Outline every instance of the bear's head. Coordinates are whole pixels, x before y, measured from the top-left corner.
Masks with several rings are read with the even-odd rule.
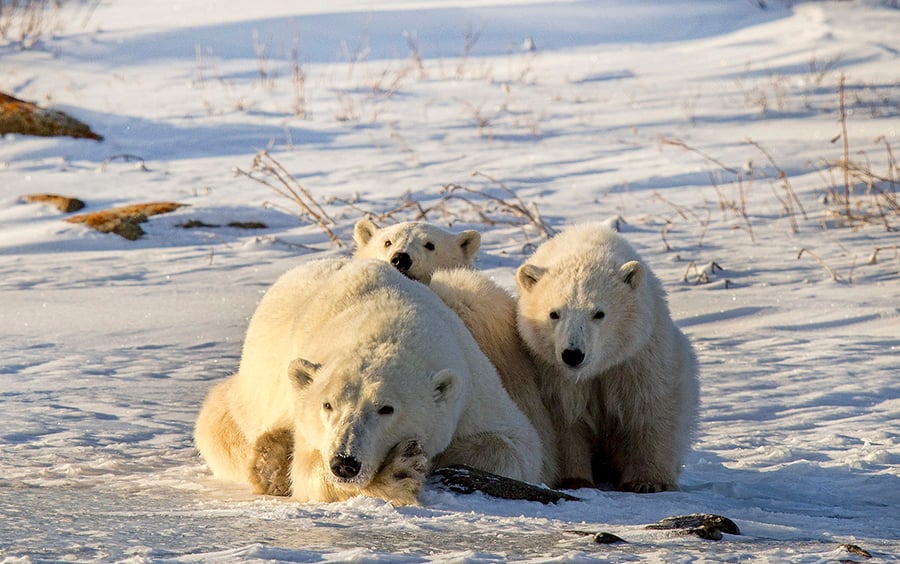
[[[357,245],[355,256],[379,259],[388,262],[408,277],[428,285],[433,273],[439,269],[471,266],[480,245],[480,234],[472,230],[466,230],[459,234],[451,233],[431,224],[422,222],[406,222],[379,229],[375,224],[368,220],[360,220],[356,225],[354,231],[354,239]]]
[[[644,303],[646,296],[641,287],[646,283],[646,267],[639,261],[592,263],[576,256],[547,266],[525,263],[516,272],[518,292],[518,327],[523,339],[536,356],[576,381],[584,381],[598,376],[608,369],[628,359],[649,342],[653,319],[648,320],[647,309],[654,306]]]
[[[383,351],[375,355],[380,361],[347,356],[329,358],[320,365],[301,359],[292,362],[288,370],[299,400],[296,428],[300,430],[307,444],[321,456],[325,478],[335,487],[356,490],[367,486],[385,463],[389,452],[404,441],[416,440],[429,458],[443,451],[451,441],[460,413],[460,387],[456,375],[450,370],[420,373],[397,356],[386,357]]]

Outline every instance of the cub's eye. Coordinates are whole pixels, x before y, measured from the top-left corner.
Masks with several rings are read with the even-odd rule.
[[[553,320],[557,320],[561,317],[560,316],[559,312],[554,310],[549,313],[549,318]]]
[[[392,244],[393,243],[389,240],[385,240],[384,243],[384,247],[387,248],[391,246]]]
[[[378,414],[381,415],[390,415],[394,413],[394,409],[393,407],[389,405],[385,405],[378,410]]]
[[[593,319],[598,320],[604,319],[605,317],[605,312],[601,310],[599,310],[594,313],[593,318]]]
[[[324,408],[322,409],[329,412],[333,409],[331,404],[329,403],[331,402],[325,402],[322,407]]]
[[[435,250],[435,246],[434,243],[430,242],[426,242],[424,245],[425,249],[431,251]]]

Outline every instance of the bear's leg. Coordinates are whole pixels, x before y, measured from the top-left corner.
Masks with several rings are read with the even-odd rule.
[[[254,453],[250,466],[250,480],[255,493],[260,494],[278,496],[287,496],[291,494],[290,472],[293,456],[293,434],[291,429],[283,428],[267,432],[260,436],[255,442]]]
[[[362,489],[360,493],[384,499],[397,506],[402,505],[418,505],[418,497],[422,489],[428,470],[428,462],[425,454],[417,440],[409,440],[395,446],[388,454],[383,465],[369,485]]]
[[[608,451],[611,463],[619,477],[617,488],[622,491],[641,493],[652,493],[679,490],[677,482],[679,460],[677,440],[671,431],[664,431],[672,427],[660,413],[655,419],[651,411],[646,418],[633,418],[631,426],[621,428],[610,435]]]
[[[563,489],[577,489],[594,487],[592,471],[592,459],[596,443],[589,426],[583,421],[577,421],[573,424],[558,430],[559,474],[560,478],[554,486]]]
[[[529,452],[522,448],[517,448],[513,438],[492,432],[482,432],[474,434],[455,438],[448,448],[435,459],[435,466],[439,467],[457,464],[463,464],[488,472],[514,479],[525,481],[535,481],[530,477],[534,473],[539,480],[540,472],[540,460],[524,460],[531,455],[539,459],[543,456],[541,452]],[[537,467],[537,472],[532,472],[527,469]]]
[[[252,453],[251,445],[238,426],[228,407],[227,395],[232,379],[230,378],[215,385],[207,395],[196,422],[194,437],[196,446],[216,477],[241,482],[247,481],[248,476],[248,468]]]

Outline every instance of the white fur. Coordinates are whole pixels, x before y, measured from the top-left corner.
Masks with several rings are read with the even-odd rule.
[[[518,479],[536,481],[540,478],[541,444],[537,433],[505,392],[494,369],[457,316],[426,287],[406,278],[383,261],[332,259],[305,264],[286,273],[267,292],[250,322],[238,373],[213,389],[198,419],[196,435],[198,447],[216,476],[253,482],[254,444],[268,433],[280,429],[293,429],[292,495],[296,500],[337,501],[362,493],[382,497],[396,504],[414,503],[423,474],[411,486],[409,476],[391,477],[397,466],[393,458],[404,445],[415,444],[433,466],[461,463]],[[336,456],[351,457],[361,463],[358,475],[346,480],[329,470]]]
[[[468,269],[451,269],[435,271],[429,286],[449,307],[459,315],[479,346],[498,371],[503,385],[513,400],[528,418],[541,437],[544,454],[542,479],[545,484],[554,485],[558,479],[557,437],[549,411],[543,403],[538,385],[537,369],[533,358],[520,337],[516,328],[516,301],[508,292],[482,274]]]
[[[355,225],[354,236],[357,247],[354,257],[380,259],[392,264],[409,277],[425,284],[429,284],[432,274],[438,269],[470,266],[475,258],[480,245],[480,234],[472,230],[466,230],[459,234],[455,234],[428,223],[420,222],[404,222],[380,229],[369,220],[361,220]]]
[[[677,480],[696,425],[699,391],[696,362],[690,343],[672,322],[660,282],[621,235],[600,224],[585,224],[569,228],[540,246],[531,258],[517,270],[518,324],[522,337],[542,365],[541,386],[545,401],[558,423],[560,438],[560,471],[564,483],[589,484],[609,479],[622,489],[644,492],[677,489]]]

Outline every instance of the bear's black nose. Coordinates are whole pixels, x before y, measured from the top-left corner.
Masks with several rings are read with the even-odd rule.
[[[585,357],[585,354],[579,349],[565,349],[562,353],[562,359],[565,364],[569,366],[574,368],[581,364]]]
[[[407,272],[412,265],[412,260],[408,253],[402,252],[398,252],[393,254],[389,262],[395,267],[402,272]]]
[[[361,463],[353,457],[340,455],[336,455],[331,460],[331,470],[334,475],[343,479],[351,479],[358,475],[361,468]]]

